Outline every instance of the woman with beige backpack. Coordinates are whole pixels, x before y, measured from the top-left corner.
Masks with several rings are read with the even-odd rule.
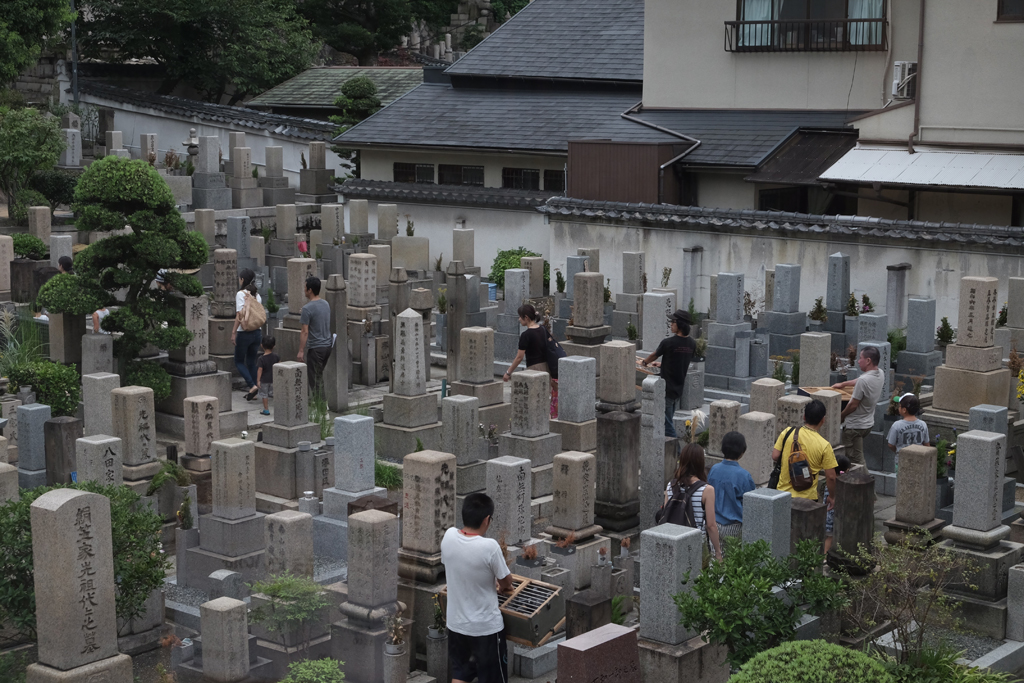
[[[236,317],[232,327],[232,341],[234,345],[234,359],[236,367],[247,384],[246,399],[251,401],[256,398],[258,391],[256,384],[256,363],[260,352],[262,337],[262,327],[266,321],[266,315],[261,298],[254,285],[255,273],[247,268],[239,271],[239,289],[235,296]]]

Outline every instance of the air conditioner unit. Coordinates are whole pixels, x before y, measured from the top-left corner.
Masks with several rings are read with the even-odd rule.
[[[901,100],[912,99],[916,98],[916,88],[917,62],[907,61],[895,61],[893,67],[893,79],[891,95],[893,99]]]

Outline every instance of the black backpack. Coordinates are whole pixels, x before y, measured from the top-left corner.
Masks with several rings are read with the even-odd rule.
[[[550,332],[546,332],[547,341],[546,346],[546,359],[549,371],[549,374],[552,379],[558,379],[558,360],[567,356],[567,353],[553,337]]]
[[[680,489],[677,481],[672,480],[672,496],[657,512],[655,516],[656,525],[668,523],[697,528],[692,502],[693,493],[707,483],[698,479],[684,490]]]

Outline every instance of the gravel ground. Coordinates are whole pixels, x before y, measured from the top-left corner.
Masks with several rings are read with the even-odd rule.
[[[973,661],[983,656],[992,650],[1004,645],[1004,641],[998,640],[969,631],[958,631],[934,626],[929,629],[929,633],[926,639],[930,642],[935,644],[946,643],[958,652],[965,652],[962,657],[968,661]]]
[[[164,586],[166,600],[171,601],[190,606],[197,607],[208,601],[208,596],[204,591],[197,589],[184,587],[169,583],[165,583]]]

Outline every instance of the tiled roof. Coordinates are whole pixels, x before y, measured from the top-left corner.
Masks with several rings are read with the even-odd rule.
[[[474,148],[482,150],[546,151],[567,153],[569,140],[588,139],[608,139],[631,142],[679,142],[679,138],[623,119],[620,114],[638,103],[639,94],[616,92],[573,92],[455,88],[441,84],[422,84],[376,114],[353,127],[337,138],[340,143],[357,147],[366,145]]]
[[[631,203],[605,202],[556,197],[548,200],[539,210],[556,220],[584,222],[590,220],[601,222],[658,227],[682,227],[716,230],[766,231],[799,235],[815,234],[837,239],[853,239],[862,238],[874,241],[881,239],[916,240],[936,245],[949,244],[977,244],[1019,251],[1024,247],[1024,228],[975,224],[895,220],[856,216],[830,216],[794,213]]]
[[[586,79],[612,81],[643,81],[644,4],[642,0],[534,0],[446,71],[450,74],[521,78]]]
[[[270,131],[279,136],[310,140],[330,141],[337,126],[328,122],[260,112],[252,109],[207,103],[189,99],[127,89],[96,82],[82,81],[80,91],[84,94],[137,106],[149,108],[180,116],[227,124],[240,129],[257,129]]]
[[[357,179],[347,179],[337,190],[347,199],[366,199],[413,203],[428,203],[490,206],[508,208],[533,208],[540,207],[552,196],[551,192],[465,186],[459,186],[416,183],[402,183]]]
[[[269,107],[334,108],[334,102],[341,93],[342,86],[349,80],[359,77],[369,78],[377,87],[377,96],[385,106],[422,82],[422,67],[318,67],[309,69],[248,101],[245,106],[254,108]]]
[[[755,167],[797,128],[843,128],[848,119],[861,113],[860,111],[758,110],[676,110],[648,109],[632,115],[639,119],[700,140],[702,144],[680,162],[684,165],[718,165]]]

